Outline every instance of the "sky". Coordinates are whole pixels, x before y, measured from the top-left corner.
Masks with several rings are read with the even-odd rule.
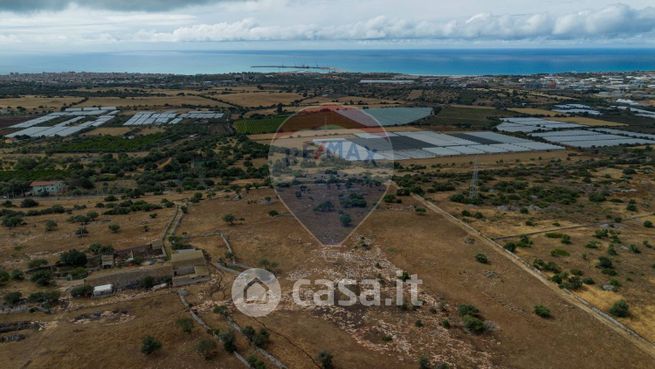
[[[655,47],[655,3],[651,0],[625,0],[621,2],[601,0],[395,0],[100,0],[0,0],[0,50],[7,52],[50,52],[156,50],[316,49],[415,48],[558,47]]]

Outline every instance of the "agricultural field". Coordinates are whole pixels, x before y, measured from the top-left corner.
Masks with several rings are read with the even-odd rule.
[[[562,113],[556,112],[550,110],[535,108],[513,108],[508,110],[519,113],[528,115],[543,116],[551,117],[553,116],[562,115]]]
[[[64,106],[69,106],[80,102],[82,98],[71,96],[60,96],[56,97],[38,96],[21,96],[23,97],[11,98],[0,98],[0,108],[9,108],[17,110],[21,107],[27,111],[39,111],[58,110]]]
[[[273,106],[279,104],[288,105],[303,98],[302,95],[294,93],[259,91],[257,92],[236,93],[220,94],[214,94],[213,97],[230,104],[243,107],[252,108],[267,106]]]
[[[593,127],[599,126],[606,127],[618,127],[627,126],[627,124],[608,121],[604,120],[585,117],[579,117],[554,117],[549,119],[552,120],[562,122],[575,123]]]
[[[268,117],[243,119],[235,121],[233,125],[237,132],[247,134],[275,133],[289,116],[285,115],[277,115]]]
[[[120,109],[129,110],[168,109],[166,108],[188,106],[212,108],[220,108],[230,106],[223,103],[193,95],[187,95],[183,96],[147,96],[125,97],[93,97],[77,105],[79,107],[104,106],[114,106]]]
[[[497,124],[496,118],[514,116],[518,114],[507,111],[492,109],[483,109],[476,107],[446,106],[433,117],[427,120],[426,125],[430,125],[440,129],[469,129],[473,130],[478,129],[489,129]]]

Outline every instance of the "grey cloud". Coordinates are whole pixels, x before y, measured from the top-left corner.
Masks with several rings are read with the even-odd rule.
[[[201,5],[220,2],[226,0],[82,0],[78,1],[70,0],[0,0],[0,11],[21,12],[54,11],[62,10],[72,5],[89,8],[122,11],[162,11],[191,6],[196,5]]]

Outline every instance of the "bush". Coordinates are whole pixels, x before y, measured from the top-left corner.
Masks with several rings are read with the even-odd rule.
[[[474,316],[469,315],[465,315],[463,318],[464,326],[466,329],[472,333],[476,334],[480,334],[486,332],[486,328],[483,321],[478,318]]]
[[[108,226],[109,230],[113,233],[118,233],[120,229],[120,225],[113,223]]]
[[[647,228],[653,228],[654,226],[653,227],[653,222],[649,220],[645,220],[647,221],[644,221],[643,226]]]
[[[191,319],[187,318],[177,319],[176,323],[182,330],[185,333],[191,333],[193,329],[193,322]]]
[[[202,357],[206,360],[209,360],[216,356],[217,352],[215,351],[217,346],[215,341],[210,339],[204,339],[199,341],[197,345],[197,350]]]
[[[48,233],[49,232],[56,230],[58,225],[57,224],[55,221],[51,220],[47,220],[45,224],[45,229]]]
[[[88,285],[81,285],[83,286],[78,286],[71,289],[71,296],[77,298],[85,297],[89,297],[92,295],[93,291],[93,287]]]
[[[16,291],[14,292],[10,292],[4,295],[4,300],[5,304],[12,306],[17,304],[21,301],[22,297],[22,296],[21,292]]]
[[[60,297],[60,293],[55,290],[54,291],[40,292],[36,292],[29,295],[28,300],[31,303],[40,303],[46,305],[51,305],[58,302]]]
[[[483,264],[488,264],[489,262],[487,256],[481,253],[480,253],[475,256],[476,261]]]
[[[40,286],[48,286],[52,284],[52,275],[51,271],[47,270],[41,270],[34,272],[31,277],[30,280]]]
[[[247,361],[249,366],[254,369],[266,369],[266,366],[264,362],[263,362],[255,356],[253,355],[252,355],[248,357]]]
[[[44,259],[33,259],[35,260],[31,260],[28,264],[29,269],[36,268],[47,265],[48,263],[48,261]]]
[[[550,310],[546,307],[542,305],[536,305],[534,308],[534,313],[539,316],[543,318],[549,318],[552,316]]]
[[[349,227],[352,223],[352,219],[350,216],[350,215],[344,213],[340,215],[339,220],[342,226],[345,227]]]
[[[223,344],[224,349],[229,353],[231,353],[235,352],[237,348],[236,346],[236,342],[234,334],[230,331],[230,332],[223,333],[219,336]]]
[[[161,344],[158,340],[151,336],[145,336],[142,341],[142,343],[141,352],[147,355],[149,355],[161,349],[162,345]]]
[[[86,255],[82,252],[75,249],[64,252],[60,255],[60,259],[61,263],[71,266],[75,266],[82,267],[87,264],[87,259]]]
[[[609,310],[609,313],[614,316],[619,317],[627,317],[629,314],[629,306],[625,300],[620,300],[614,304]]]
[[[30,208],[38,206],[39,204],[38,202],[30,198],[27,198],[23,200],[20,205],[21,208]]]
[[[333,360],[333,356],[330,352],[324,351],[322,351],[319,353],[317,358],[320,364],[322,369],[333,369],[334,367]]]
[[[21,270],[15,269],[10,272],[10,278],[15,281],[20,281],[24,280],[24,274]]]
[[[77,267],[71,271],[70,275],[72,279],[77,280],[85,278],[88,276],[88,271],[83,267]]]
[[[570,256],[570,254],[568,251],[561,249],[556,249],[558,248],[551,250],[550,254],[554,257],[563,257]]]
[[[230,225],[234,225],[234,224],[236,221],[236,217],[232,214],[227,214],[223,216],[223,220],[224,222],[229,224]]]
[[[475,306],[468,304],[463,304],[458,306],[458,312],[460,316],[465,316],[467,315],[476,316],[481,312]]]

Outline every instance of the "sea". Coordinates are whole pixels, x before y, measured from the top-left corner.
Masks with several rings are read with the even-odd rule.
[[[331,71],[354,72],[387,72],[417,75],[454,76],[487,75],[517,75],[574,72],[610,72],[655,71],[655,49],[471,49],[401,50],[395,49],[373,50],[325,50],[225,51],[205,50],[183,51],[141,51],[70,53],[18,53],[6,54],[0,51],[0,74],[77,71],[96,72],[127,72],[193,74],[208,74],[238,72]],[[314,69],[292,68],[297,66],[314,67],[325,67],[330,69]],[[263,68],[253,68],[253,66],[270,66]]]

